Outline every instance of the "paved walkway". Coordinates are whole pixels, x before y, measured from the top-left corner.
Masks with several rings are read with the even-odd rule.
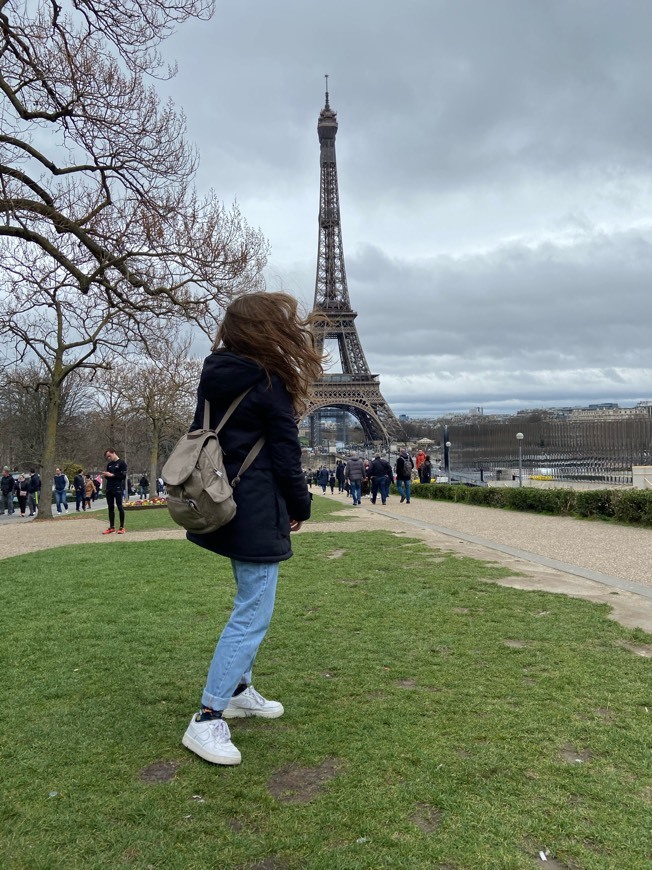
[[[432,547],[504,565],[520,575],[503,580],[504,584],[520,588],[552,591],[607,604],[613,608],[613,618],[630,627],[640,627],[652,633],[652,530],[585,521],[413,498],[410,504],[400,504],[398,497],[392,496],[385,508],[364,498],[361,506],[354,508],[345,495],[326,495],[342,506],[346,521],[304,525],[305,531],[331,531],[336,532],[381,529],[398,534],[421,538]],[[92,516],[73,515],[40,522],[11,517],[0,525],[0,558],[68,544],[95,544],[119,546],[126,542],[159,539],[182,539],[185,533],[181,529],[129,532],[124,537],[100,535],[106,523]]]

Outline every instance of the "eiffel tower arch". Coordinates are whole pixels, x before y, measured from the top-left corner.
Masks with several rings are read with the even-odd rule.
[[[307,411],[311,419],[311,446],[318,446],[320,439],[320,409],[340,409],[352,415],[361,425],[366,441],[387,443],[401,434],[401,427],[381,393],[379,376],[370,372],[355,324],[357,314],[351,307],[346,277],[342,240],[335,145],[335,139],[338,127],[336,114],[329,106],[328,77],[326,77],[325,105],[320,113],[317,127],[320,146],[320,192],[318,253],[313,312],[316,317],[313,327],[317,347],[323,350],[325,341],[337,341],[342,373],[326,374],[312,385],[310,404]]]

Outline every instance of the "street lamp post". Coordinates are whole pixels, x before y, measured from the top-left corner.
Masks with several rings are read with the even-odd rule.
[[[449,484],[452,484],[451,464],[450,457],[450,452],[451,442],[446,440],[445,445],[445,465]]]
[[[522,441],[524,437],[523,433],[519,432],[515,435],[518,441],[519,457],[519,478],[518,476],[519,483],[519,487],[522,487]]]

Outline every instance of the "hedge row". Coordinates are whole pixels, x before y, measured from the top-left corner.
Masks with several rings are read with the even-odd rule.
[[[412,497],[444,500],[516,510],[557,515],[569,515],[581,517],[598,517],[618,522],[652,527],[652,491],[638,490],[610,490],[576,491],[568,489],[542,489],[527,487],[501,488],[442,484],[418,484],[412,486]]]

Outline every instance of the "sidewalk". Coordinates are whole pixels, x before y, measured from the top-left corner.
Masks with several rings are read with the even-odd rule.
[[[652,633],[652,530],[570,518],[550,516],[415,498],[401,505],[398,496],[390,496],[387,506],[374,505],[364,497],[361,506],[355,509],[343,493],[325,496],[356,512],[359,527],[387,529],[420,537],[433,546],[471,557],[498,563],[525,575],[519,578],[507,578],[504,585],[559,592],[607,604],[614,609],[613,618],[630,627],[640,627]],[[339,523],[329,526],[334,531],[343,524]]]

